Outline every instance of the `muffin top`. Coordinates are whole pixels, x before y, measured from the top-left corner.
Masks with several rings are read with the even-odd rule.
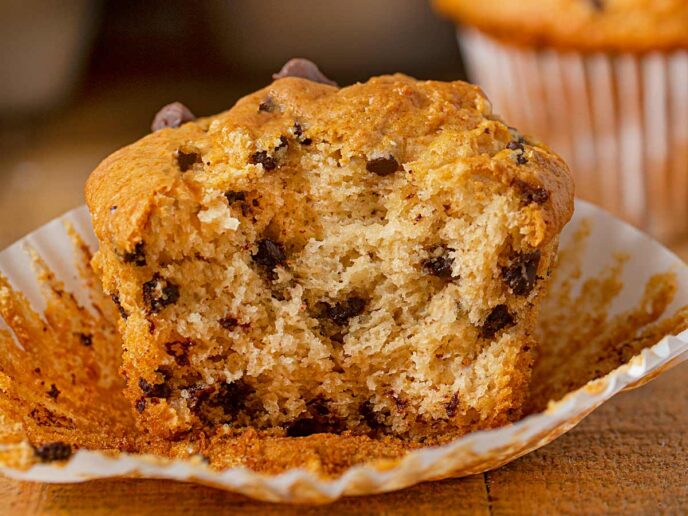
[[[522,45],[553,47],[566,50],[591,51],[603,50],[644,52],[654,50],[668,50],[688,47],[688,2],[683,0],[482,0],[433,0],[437,9],[459,23],[474,26],[499,39]]]
[[[178,108],[178,129],[164,128],[112,154],[91,174],[85,189],[87,202],[91,210],[95,230],[99,237],[127,251],[141,237],[138,233],[147,219],[158,192],[173,190],[189,182],[191,174],[180,174],[179,151],[190,147],[205,155],[205,161],[231,169],[245,166],[254,154],[278,145],[284,135],[316,142],[341,142],[343,154],[349,159],[358,156],[379,157],[395,148],[395,157],[402,162],[412,162],[419,159],[426,146],[452,131],[476,154],[475,160],[492,175],[499,176],[504,183],[523,183],[548,190],[551,201],[543,209],[549,238],[559,232],[570,216],[571,185],[563,162],[544,143],[528,140],[528,146],[533,152],[533,160],[525,167],[512,160],[512,151],[497,153],[492,149],[503,148],[512,137],[511,129],[494,114],[490,103],[478,87],[462,82],[418,81],[400,74],[372,78],[368,81],[339,89],[330,85],[295,77],[280,78],[267,87],[242,99],[230,110],[211,117],[195,119]],[[223,156],[222,150],[237,133],[246,145],[230,156]],[[445,159],[463,161],[457,147]]]

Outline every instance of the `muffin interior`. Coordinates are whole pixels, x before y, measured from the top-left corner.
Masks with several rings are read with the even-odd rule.
[[[432,145],[419,153],[413,162],[399,163],[392,150],[375,156],[351,155],[335,143],[311,141],[303,127],[271,140],[268,149],[243,144],[240,130],[205,148],[183,147],[175,153],[190,195],[160,196],[142,239],[123,259],[139,272],[135,306],[127,308],[125,370],[138,370],[140,378],[129,378],[130,386],[141,392],[135,406],[139,412],[152,411],[178,431],[200,425],[282,427],[288,435],[346,431],[421,436],[496,424],[517,413],[518,401],[514,396],[528,374],[532,301],[547,270],[549,258],[528,247],[522,232],[528,206],[521,189],[454,163],[438,163],[439,153]],[[230,170],[224,143],[231,142],[248,156],[244,168]],[[489,151],[510,153],[497,139]],[[151,334],[157,345],[136,338],[136,334]]]

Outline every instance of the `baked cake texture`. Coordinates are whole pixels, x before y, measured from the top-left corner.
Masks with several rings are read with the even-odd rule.
[[[270,429],[294,437],[323,432],[396,436],[419,441],[502,425],[518,418],[525,400],[535,345],[533,332],[538,306],[555,258],[559,232],[572,215],[573,187],[566,165],[547,147],[525,138],[494,115],[479,88],[462,82],[421,81],[395,74],[342,88],[298,77],[284,77],[239,101],[230,111],[198,120],[176,105],[173,114],[178,120],[109,156],[90,176],[85,192],[100,246],[93,263],[106,291],[120,307],[126,392],[142,428],[162,438],[179,438],[187,432],[220,427]]]

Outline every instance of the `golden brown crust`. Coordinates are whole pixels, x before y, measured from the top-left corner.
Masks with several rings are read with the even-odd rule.
[[[191,140],[200,148],[209,147],[213,140],[236,129],[246,132],[257,148],[265,148],[282,135],[292,131],[296,120],[304,127],[308,137],[315,141],[341,142],[343,155],[368,155],[386,151],[390,145],[395,145],[395,156],[400,163],[415,161],[427,144],[435,140],[444,129],[466,131],[466,138],[479,148],[504,137],[507,127],[492,114],[490,104],[478,87],[462,82],[417,81],[409,77],[398,74],[374,78],[367,82],[340,89],[298,78],[284,78],[242,99],[230,110],[215,116],[187,123],[176,129],[162,129],[118,151],[102,162],[88,179],[85,192],[95,231],[101,242],[110,242],[120,250],[130,251],[140,238],[139,234],[157,197],[169,193],[176,198],[195,195],[184,182],[175,159],[175,151]],[[561,159],[544,145],[528,142],[525,165],[517,164],[513,152],[506,150],[495,155],[481,154],[472,158],[470,165],[509,184],[524,184],[545,189],[549,198],[533,214],[542,220],[542,231],[533,236],[536,246],[553,238],[570,218],[573,210],[573,184],[567,168]],[[229,158],[229,165],[245,166],[248,156],[235,154]],[[279,107],[271,112],[260,111],[257,107],[268,100]]]
[[[656,50],[668,50],[688,47],[688,3],[682,0],[549,0],[545,2],[538,0],[488,0],[484,1],[462,0],[433,0],[436,9],[459,23],[474,26],[489,34],[503,40],[521,45],[544,46],[583,51],[607,50],[640,52]]]
[[[196,123],[184,125],[177,129],[165,129],[154,133],[139,141],[136,145],[123,148],[106,158],[90,176],[86,185],[86,195],[94,226],[100,239],[104,238],[118,248],[124,250],[129,250],[129,243],[140,239],[140,233],[158,196],[174,191],[176,196],[190,195],[180,178],[174,156],[180,141],[199,136],[203,133],[201,124]]]

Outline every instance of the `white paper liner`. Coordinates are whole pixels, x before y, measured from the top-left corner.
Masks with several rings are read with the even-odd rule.
[[[610,54],[601,52],[588,54],[511,46],[493,39],[474,29],[462,28],[459,35],[470,78],[484,89],[498,113],[525,133],[541,138],[565,159],[575,175],[577,195],[597,204],[663,240],[674,240],[688,232],[688,50],[641,54]]]
[[[474,474],[496,468],[548,443],[571,428],[598,406],[620,391],[642,384],[669,367],[688,358],[688,330],[675,337],[669,336],[603,378],[589,383],[548,408],[545,412],[530,416],[511,426],[473,433],[444,446],[413,451],[400,460],[353,467],[336,479],[325,479],[305,470],[295,469],[276,475],[259,474],[244,468],[231,468],[218,473],[198,461],[164,460],[150,456],[124,455],[113,458],[95,451],[79,450],[65,465],[41,464],[22,470],[0,466],[0,473],[17,480],[63,483],[83,482],[92,479],[131,476],[146,478],[163,478],[202,483],[267,501],[317,503],[333,501],[342,496],[372,494],[400,489],[423,481]],[[574,218],[561,236],[562,247],[567,244],[584,221],[591,222],[591,233],[587,241],[579,284],[608,265],[616,252],[627,252],[630,256],[623,274],[624,289],[612,309],[612,314],[632,306],[641,296],[646,280],[655,273],[673,271],[677,276],[679,290],[667,314],[688,303],[688,267],[675,255],[642,233],[587,202],[577,200]],[[95,246],[87,210],[82,206],[47,224],[0,253],[0,269],[14,285],[25,293],[35,308],[41,309],[42,302],[30,263],[24,251],[25,244],[33,246],[45,259],[69,289],[79,289],[73,257],[73,244],[64,230],[64,221],[71,222],[90,245]]]

